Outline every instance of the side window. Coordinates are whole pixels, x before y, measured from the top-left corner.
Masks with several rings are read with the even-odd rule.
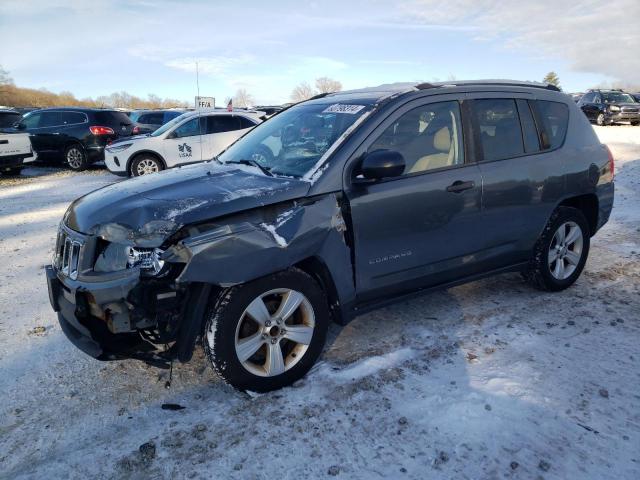
[[[601,98],[602,97],[598,94],[594,94],[594,98],[593,103],[597,104],[601,104],[602,103]]]
[[[163,112],[156,112],[139,115],[138,123],[145,124],[156,124],[161,125],[163,122]]]
[[[22,119],[21,123],[24,124],[27,129],[31,129],[38,128],[40,123],[42,113],[33,113],[26,116]]]
[[[174,137],[179,138],[193,136],[200,134],[199,121],[199,116],[188,121],[177,128],[174,132]]]
[[[220,133],[232,131],[240,129],[239,124],[238,117],[230,115],[213,115],[208,117],[207,126],[207,133]]]
[[[523,138],[515,100],[511,99],[484,99],[473,101],[472,108],[479,129],[484,161],[490,161],[510,158],[524,154]]]
[[[594,99],[595,94],[591,93],[587,93],[581,98],[580,103],[581,104],[585,104],[592,103]]]
[[[166,123],[181,115],[183,112],[176,111],[172,111],[170,112],[166,112],[164,113],[164,117],[162,123]]]
[[[528,100],[518,99],[517,102],[518,111],[523,132],[524,145],[526,153],[534,153],[540,151],[540,144],[539,137],[532,112]]]
[[[60,123],[63,125],[67,125],[83,123],[87,120],[84,114],[79,112],[60,112]]]
[[[569,112],[566,104],[557,102],[538,100],[536,103],[543,129],[545,133],[545,149],[555,149],[561,146],[565,139],[568,125],[568,120]]]
[[[460,115],[460,108],[457,101],[444,102],[428,104],[414,109],[401,116],[391,125],[373,142],[368,151],[383,149],[399,152],[404,158],[406,165],[404,175],[456,165],[464,163],[464,153]]]
[[[44,127],[52,127],[59,126],[62,124],[60,112],[42,112],[42,117],[40,122],[39,127],[43,128]]]
[[[239,128],[242,129],[252,128],[256,125],[252,121],[245,117],[239,116],[238,115],[239,125],[240,123]]]

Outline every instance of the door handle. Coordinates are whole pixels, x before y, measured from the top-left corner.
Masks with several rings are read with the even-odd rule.
[[[453,183],[446,188],[447,192],[455,193],[459,193],[464,191],[475,187],[475,181],[462,181],[458,180]]]

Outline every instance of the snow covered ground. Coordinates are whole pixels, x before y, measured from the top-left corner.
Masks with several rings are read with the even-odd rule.
[[[0,469],[0,478],[328,478],[453,478],[640,479],[640,127],[618,126],[597,129],[602,141],[610,145],[617,160],[616,203],[610,223],[595,237],[586,270],[573,288],[558,294],[539,293],[525,284],[517,274],[500,276],[432,294],[362,316],[344,328],[332,326],[326,352],[311,373],[293,387],[256,397],[232,391],[215,378],[200,351],[189,365],[176,365],[172,388],[163,387],[168,373],[137,362],[101,363],[87,357],[66,341],[48,304],[43,268],[51,256],[57,223],[70,200],[117,179],[99,168],[79,175],[53,168],[31,168],[19,179],[0,178]],[[162,410],[162,403],[176,403],[186,408],[178,411]]]

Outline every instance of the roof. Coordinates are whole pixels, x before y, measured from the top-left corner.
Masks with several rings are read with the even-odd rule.
[[[490,79],[486,80],[455,80],[444,82],[423,83],[409,82],[403,82],[393,83],[359,89],[338,92],[316,96],[309,100],[316,100],[322,97],[326,101],[333,97],[349,97],[346,99],[353,100],[368,101],[372,103],[391,96],[407,93],[433,89],[463,87],[484,87],[488,86],[519,87],[543,89],[553,91],[560,91],[559,88],[551,84],[546,83],[498,79]]]

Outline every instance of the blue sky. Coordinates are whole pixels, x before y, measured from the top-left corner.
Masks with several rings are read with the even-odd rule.
[[[137,1],[3,0],[0,6],[0,62],[20,86],[70,91],[79,97],[96,96],[123,90],[143,97],[149,93],[191,101],[195,93],[195,61],[200,64],[200,93],[222,99],[245,87],[260,104],[286,102],[295,84],[322,76],[336,78],[347,89],[398,81],[427,81],[438,79],[512,78],[522,80],[540,80],[550,69],[557,72],[566,91],[579,91],[602,82],[618,80],[640,83],[640,37],[636,19],[640,18],[640,1],[620,0],[606,2],[549,0],[528,3],[488,0],[314,1],[185,1],[143,0]],[[617,33],[614,42],[610,37],[613,24]]]

